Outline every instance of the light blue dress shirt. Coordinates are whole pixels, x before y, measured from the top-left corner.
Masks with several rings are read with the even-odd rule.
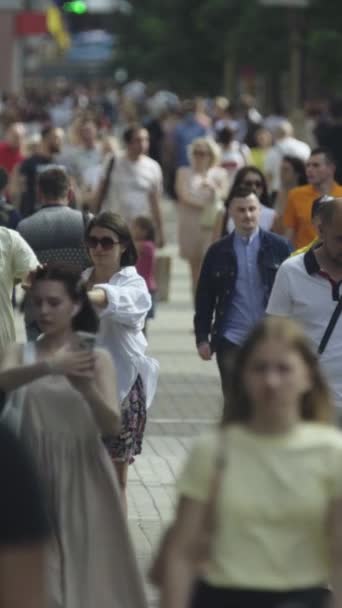
[[[244,340],[251,329],[265,314],[264,292],[264,288],[258,265],[258,255],[260,247],[260,235],[259,228],[248,237],[244,237],[235,232],[233,245],[237,261],[237,277],[231,303],[226,313],[223,333],[224,337],[235,344],[241,344]]]

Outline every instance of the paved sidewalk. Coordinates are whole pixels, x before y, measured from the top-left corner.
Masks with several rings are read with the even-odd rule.
[[[151,322],[149,330],[150,353],[160,361],[161,371],[157,396],[149,412],[149,418],[142,455],[138,457],[130,470],[129,481],[129,521],[141,567],[145,570],[149,563],[153,549],[160,535],[161,530],[171,517],[175,501],[174,481],[190,448],[193,437],[209,429],[218,418],[222,404],[217,370],[214,362],[202,362],[198,357],[195,349],[192,328],[192,308],[190,294],[189,274],[187,264],[177,257],[177,247],[173,244],[166,250],[172,257],[171,297],[169,303],[159,303],[156,319]],[[168,242],[175,240],[175,212],[172,201],[165,201],[165,214],[167,218]],[[151,606],[155,595],[151,592]]]

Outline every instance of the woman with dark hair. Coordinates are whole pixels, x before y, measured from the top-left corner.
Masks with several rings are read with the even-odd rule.
[[[293,156],[285,155],[283,158],[281,168],[281,174],[282,182],[287,185],[289,189],[299,186],[306,185],[307,183],[306,166],[303,160]]]
[[[240,187],[250,189],[258,198],[261,205],[261,210],[260,227],[265,230],[271,230],[276,217],[276,212],[273,210],[268,192],[266,180],[262,172],[256,166],[249,166],[241,168],[236,175],[234,182],[231,188],[223,209],[219,211],[217,215],[212,237],[212,243],[227,234],[231,233],[234,229],[234,224],[232,220],[229,216],[229,207],[231,200],[235,197],[235,193]]]
[[[275,202],[275,207],[278,216],[278,220],[274,227],[275,231],[280,234],[283,234],[284,230],[282,223],[282,218],[287,202],[289,191],[294,188],[305,185],[307,184],[306,167],[304,161],[294,156],[285,155],[282,160],[280,167],[280,188],[277,194]]]
[[[332,409],[330,395],[316,355],[300,328],[290,320],[266,318],[249,336],[236,357],[228,411],[220,431],[199,440],[194,446],[178,483],[180,499],[175,522],[166,547],[165,565],[162,569],[162,608],[278,608],[294,606],[301,608],[323,608],[329,599],[328,585],[332,585],[336,595],[336,606],[341,606],[342,496],[342,434],[331,425]],[[199,566],[200,548],[207,561]],[[203,534],[204,528],[209,534],[205,546]],[[208,522],[209,506],[214,519]]]
[[[105,350],[93,348],[94,333],[98,326],[97,317],[89,301],[85,287],[77,273],[60,266],[50,266],[37,270],[31,287],[34,315],[42,333],[38,341],[14,346],[5,357],[0,368],[0,389],[10,394],[2,417],[26,443],[36,462],[38,470],[46,488],[48,516],[51,524],[52,539],[48,546],[47,559],[47,582],[50,606],[58,608],[92,608],[98,604],[103,608],[111,608],[116,605],[145,607],[144,595],[125,523],[118,483],[102,439],[102,434],[118,432],[120,425],[119,409],[115,398],[116,390],[115,373],[110,356]]]
[[[93,266],[85,271],[83,275],[88,287],[88,295],[99,314],[100,326],[96,342],[110,352],[117,372],[118,394],[121,407],[122,421],[121,431],[118,437],[114,437],[109,433],[103,438],[117,470],[120,485],[126,501],[126,493],[128,466],[141,451],[146,419],[146,412],[155,394],[159,367],[156,361],[145,355],[147,344],[143,331],[146,317],[151,307],[151,298],[144,280],[137,272],[135,266],[137,259],[137,251],[127,224],[120,215],[104,211],[91,220],[86,230],[86,243]]]

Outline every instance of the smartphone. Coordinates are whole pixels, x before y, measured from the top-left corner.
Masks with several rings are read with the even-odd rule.
[[[77,334],[80,339],[80,344],[81,348],[88,350],[94,350],[96,343],[96,335],[95,335],[91,333],[80,331],[78,331]]]

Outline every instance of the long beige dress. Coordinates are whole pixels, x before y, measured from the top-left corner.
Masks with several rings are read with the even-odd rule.
[[[64,376],[46,376],[13,393],[5,409],[4,418],[26,442],[35,458],[47,491],[48,505],[54,537],[49,550],[48,565],[50,608],[146,608],[143,588],[121,506],[116,476],[89,407],[79,392],[75,390]],[[35,345],[30,343],[24,347],[24,361],[27,365],[35,360]],[[23,509],[26,500],[23,496]]]
[[[226,171],[220,167],[211,167],[205,175],[197,173],[190,167],[183,167],[178,170],[177,185],[178,203],[178,239],[180,252],[180,256],[189,261],[201,261],[203,258],[211,242],[213,226],[217,210],[220,205],[219,198],[225,199],[228,188],[228,183]],[[205,210],[210,211],[211,207],[213,211],[213,220],[212,225],[208,226],[203,225],[202,221]],[[209,181],[216,191],[216,195],[203,186],[205,181]]]

